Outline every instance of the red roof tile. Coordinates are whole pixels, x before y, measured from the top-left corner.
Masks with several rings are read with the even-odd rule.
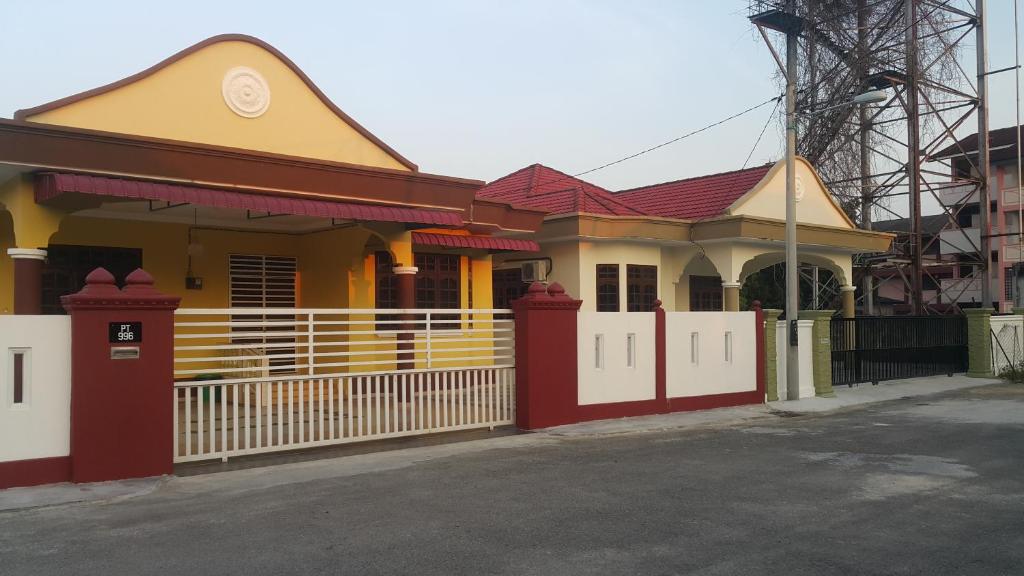
[[[615,198],[647,214],[682,219],[702,219],[720,215],[739,198],[754,187],[767,173],[774,164],[767,164],[762,166],[669,182],[622,191],[615,194]]]
[[[536,252],[540,251],[540,247],[535,241],[529,240],[487,236],[444,234],[412,231],[412,239],[414,244],[448,247],[453,248],[478,248],[491,250]]]
[[[453,212],[398,206],[365,204],[280,196],[143,181],[64,173],[41,173],[36,176],[35,201],[44,202],[66,193],[78,193],[141,200],[157,200],[175,203],[250,210],[267,213],[367,221],[414,223],[457,227],[463,224],[462,216]]]
[[[607,190],[564,173],[539,164],[534,164],[489,183],[476,193],[478,197],[497,200],[515,205],[545,210],[553,214],[563,214],[579,212],[594,214],[630,216],[644,214],[641,210],[631,206]]]

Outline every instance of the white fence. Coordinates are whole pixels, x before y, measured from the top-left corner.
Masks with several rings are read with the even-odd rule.
[[[505,425],[514,422],[514,327],[510,310],[328,309],[179,309],[175,316],[175,462],[180,462],[436,432]]]
[[[282,378],[246,383],[176,383],[175,388],[175,462],[181,462],[422,434],[511,424],[514,419],[514,369],[506,367],[398,372],[354,376]]]
[[[70,316],[0,315],[0,462],[66,456],[70,454],[70,412],[71,382],[70,365],[71,359]]]
[[[756,390],[757,378],[755,312],[666,312],[666,397],[689,397],[752,391]]]
[[[1018,315],[999,315],[990,318],[992,369],[994,374],[998,375],[1006,369],[1012,366],[1019,368],[1024,358],[1024,316]]]
[[[650,312],[597,312],[581,311],[578,315],[578,343],[577,347],[578,371],[578,405],[584,405],[655,399],[656,395],[655,370],[655,314]]]

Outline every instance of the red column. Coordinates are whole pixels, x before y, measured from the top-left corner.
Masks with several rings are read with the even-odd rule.
[[[153,287],[153,277],[139,268],[126,278],[126,288],[119,290],[112,275],[100,267],[87,276],[85,287],[78,293],[62,297],[62,304],[70,313],[72,326],[71,477],[73,482],[90,482],[170,474],[173,470],[173,313],[181,298],[162,294]]]
[[[41,313],[41,279],[43,266],[46,256],[46,250],[36,249],[12,248],[7,250],[7,254],[14,260],[14,313],[21,315],[33,315]]]
[[[569,297],[561,286],[555,283],[547,287],[540,283],[533,283],[526,295],[512,303],[515,319],[516,387],[516,426],[527,430],[577,422],[577,382],[578,378],[577,353],[577,315],[582,302]]]
[[[411,331],[416,328],[415,318],[414,314],[404,314],[400,316],[401,323],[397,326],[403,331],[397,335],[397,347],[399,351],[407,350],[410,352],[398,352],[398,370],[410,370],[415,368],[414,335]],[[396,285],[396,305],[402,309],[412,309],[416,307],[415,300],[415,276],[418,271],[416,266],[393,266]]]

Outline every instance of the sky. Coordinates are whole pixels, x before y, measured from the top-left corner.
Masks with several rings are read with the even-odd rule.
[[[244,33],[264,39],[290,57],[339,107],[426,172],[490,181],[537,161],[569,173],[582,172],[682,135],[776,96],[773,59],[746,17],[747,0],[635,0],[631,2],[596,0],[459,0],[350,2],[264,1],[231,2],[179,0],[175,2],[112,1],[4,0],[5,29],[0,38],[0,117],[131,75],[202,39],[222,33]],[[613,190],[741,168],[772,111],[770,104],[729,123],[634,159],[585,176],[588,180]],[[990,69],[1013,65],[1013,3],[1003,0],[990,2]],[[992,77],[991,128],[1014,125],[1013,73]],[[780,123],[772,121],[748,165],[759,164],[781,158]]]

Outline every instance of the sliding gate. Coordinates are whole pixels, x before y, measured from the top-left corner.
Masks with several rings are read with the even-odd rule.
[[[884,317],[833,318],[831,322],[831,356],[833,385],[867,382],[966,372],[968,359],[966,318],[961,316],[894,316]]]
[[[175,315],[174,462],[183,462],[432,433],[510,425],[514,420],[514,326],[510,310],[475,309],[407,310],[235,308],[227,309],[179,309]]]

